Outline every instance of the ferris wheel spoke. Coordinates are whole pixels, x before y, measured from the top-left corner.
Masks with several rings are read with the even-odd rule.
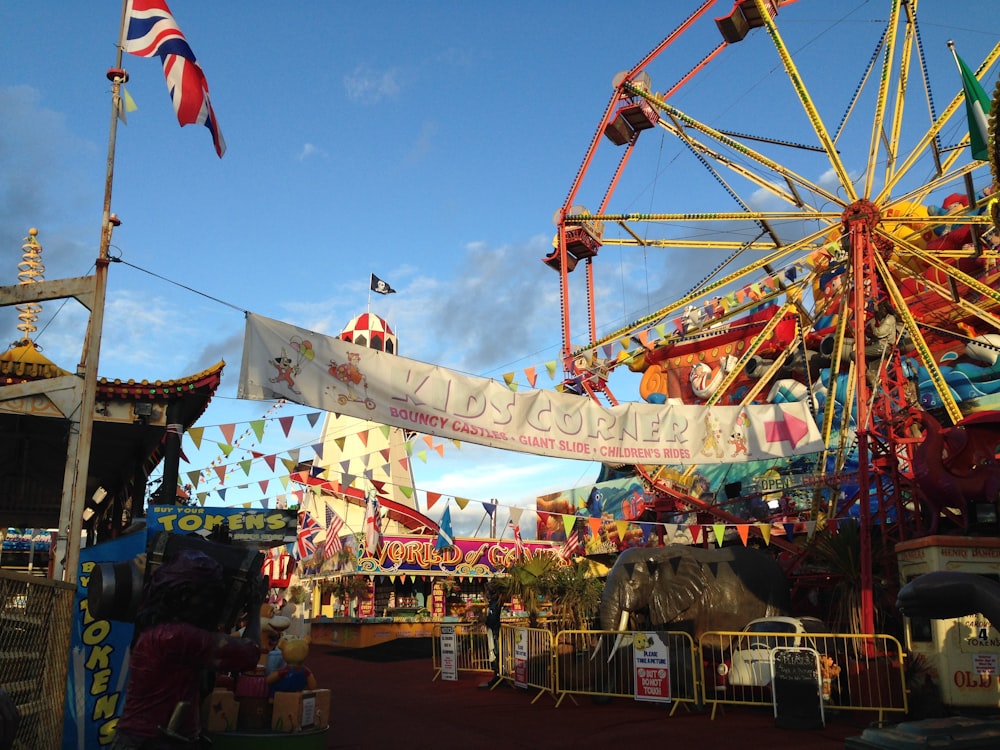
[[[892,189],[907,175],[914,165],[926,152],[942,129],[964,103],[964,95],[960,88],[954,97],[942,113],[931,125],[924,135],[920,138],[903,163],[887,182],[878,196],[874,199],[876,203],[884,202],[891,193]],[[998,42],[986,57],[977,72],[977,76],[1000,59],[1000,42]],[[958,159],[964,149],[955,149],[948,157],[943,168],[945,172]],[[974,166],[981,166],[978,162]]]
[[[829,228],[823,228],[793,243],[780,247],[767,256],[746,264],[736,271],[700,287],[696,291],[684,296],[652,313],[594,341],[591,347],[596,349],[618,340],[639,330],[653,326],[692,304],[707,298],[731,285],[749,278],[757,280],[758,272],[776,264],[783,259],[793,256],[812,246],[829,232]],[[792,286],[804,286],[812,277],[808,275]],[[728,312],[726,318],[731,319],[742,310]],[[764,300],[756,300],[753,305],[759,304]]]
[[[894,309],[902,318],[920,360],[928,374],[942,404],[952,420],[957,423],[963,416],[938,364],[919,328],[902,293],[894,280],[884,259],[876,253],[873,258],[882,283],[893,302]]]
[[[853,203],[857,198],[855,187],[841,159],[838,151],[791,57],[773,19],[766,9],[762,0],[755,0],[765,27],[778,53],[786,72],[814,130],[822,145],[848,199],[848,203]]]
[[[962,165],[956,169],[951,169],[954,156],[949,156],[948,160],[942,166],[947,167],[951,170],[944,172],[937,177],[928,181],[912,191],[884,203],[884,207],[891,207],[903,204],[923,204],[931,193],[962,178],[978,169],[981,165],[976,162],[970,162]],[[950,224],[953,217],[949,217]],[[940,219],[935,223],[940,224]]]
[[[899,14],[899,3],[893,3],[887,28],[883,58],[882,72],[875,107],[864,185],[863,196],[868,197],[872,194],[875,172],[877,167],[879,147],[882,137],[886,106],[891,80],[891,71],[895,53]],[[890,142],[887,146],[887,153],[892,149]],[[887,155],[887,162],[892,160]]]
[[[805,188],[819,197],[836,205],[847,205],[842,198],[828,191],[820,185],[805,178],[758,151],[689,115],[655,95],[639,87],[627,83],[623,85],[632,95],[642,97],[678,122],[703,134],[746,158],[756,162],[780,177]]]
[[[730,372],[724,377],[717,390],[706,402],[706,406],[710,407],[718,404],[723,395],[727,393],[735,381],[745,370],[752,358],[760,349],[763,344],[770,339],[778,325],[783,321],[788,312],[795,310],[794,302],[788,301],[776,312],[767,324],[749,344],[744,352]]]
[[[912,54],[916,47],[923,71],[923,60],[919,45],[919,36],[917,32],[916,18],[910,3],[904,3],[905,21],[904,39],[902,44],[895,102],[893,108],[893,114],[887,141],[884,182],[889,182],[896,163],[898,146],[902,129],[907,91],[910,77]],[[866,191],[866,195],[871,195],[872,189],[870,185]],[[870,169],[874,173],[874,164]]]
[[[1000,318],[980,305],[967,300],[961,295],[955,295],[951,287],[937,282],[897,262],[889,264],[896,277],[902,280],[916,282],[926,289],[935,293],[939,302],[940,307],[953,306],[955,310],[970,319],[977,319],[988,326],[992,330],[1000,330]],[[945,329],[933,324],[925,319],[917,324],[923,327],[934,330],[937,334],[950,336],[954,338],[963,338],[970,341],[975,340],[967,333]],[[949,316],[942,314],[948,324],[953,322]]]
[[[713,161],[746,179],[760,188],[791,205],[799,206],[804,211],[815,210],[803,201],[794,189],[793,175],[775,172],[774,167],[769,168],[771,172],[783,178],[789,186],[789,191],[781,190],[774,180],[758,174],[749,168],[713,149],[702,141],[691,136],[689,132],[682,127],[680,122],[671,117],[669,121],[661,118],[660,126],[679,139],[693,151],[703,158]],[[812,192],[816,192],[816,186],[802,179],[800,185]]]

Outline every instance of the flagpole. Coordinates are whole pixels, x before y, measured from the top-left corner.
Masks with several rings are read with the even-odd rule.
[[[123,50],[121,44],[127,12],[127,0],[123,0],[118,35],[115,67],[106,73],[112,84],[112,101],[99,253],[95,265],[93,298],[90,302],[91,313],[80,362],[77,367],[77,375],[82,377],[82,381],[78,428],[69,430],[59,528],[66,533],[65,563],[60,578],[72,584],[77,580],[83,519],[92,444],[94,407],[96,400],[97,376],[106,299],[110,244],[113,227],[121,223],[111,212],[111,203],[118,115],[121,104],[120,94],[121,86],[129,77],[121,67]]]

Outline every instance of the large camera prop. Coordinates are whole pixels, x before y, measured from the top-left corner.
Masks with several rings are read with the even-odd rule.
[[[88,584],[88,606],[90,614],[99,619],[134,622],[153,571],[182,550],[193,549],[207,554],[223,567],[226,594],[217,625],[224,632],[232,632],[242,616],[257,614],[267,591],[267,579],[261,572],[264,555],[259,551],[211,541],[195,535],[182,535],[160,531],[147,542],[145,565],[136,559],[95,565]]]

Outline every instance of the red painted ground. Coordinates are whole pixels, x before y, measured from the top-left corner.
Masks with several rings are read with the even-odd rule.
[[[708,712],[688,712],[681,706],[671,718],[668,706],[617,699],[601,706],[582,696],[574,703],[567,698],[557,709],[553,699],[545,695],[532,704],[535,694],[503,685],[491,691],[477,688],[484,675],[462,674],[457,682],[433,681],[433,670],[426,642],[400,642],[392,651],[367,649],[354,652],[334,652],[318,647],[312,650],[308,663],[321,686],[332,690],[331,721],[327,748],[342,750],[404,748],[411,750],[467,750],[502,747],[552,750],[590,748],[678,748],[704,750],[732,746],[733,750],[812,748],[845,748],[845,737],[858,736],[877,716],[848,711],[829,717],[826,729],[794,731],[775,728],[770,709],[735,709],[731,707],[711,720]]]

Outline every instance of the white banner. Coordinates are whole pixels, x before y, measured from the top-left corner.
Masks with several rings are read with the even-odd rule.
[[[308,406],[436,436],[532,454],[609,463],[660,465],[730,463],[810,453],[823,449],[820,434],[805,402],[747,406],[719,406],[655,405],[638,401],[605,408],[588,397],[543,390],[513,391],[498,381],[464,375],[447,369],[360,346],[248,312],[238,395],[242,399],[265,400],[282,398]]]

